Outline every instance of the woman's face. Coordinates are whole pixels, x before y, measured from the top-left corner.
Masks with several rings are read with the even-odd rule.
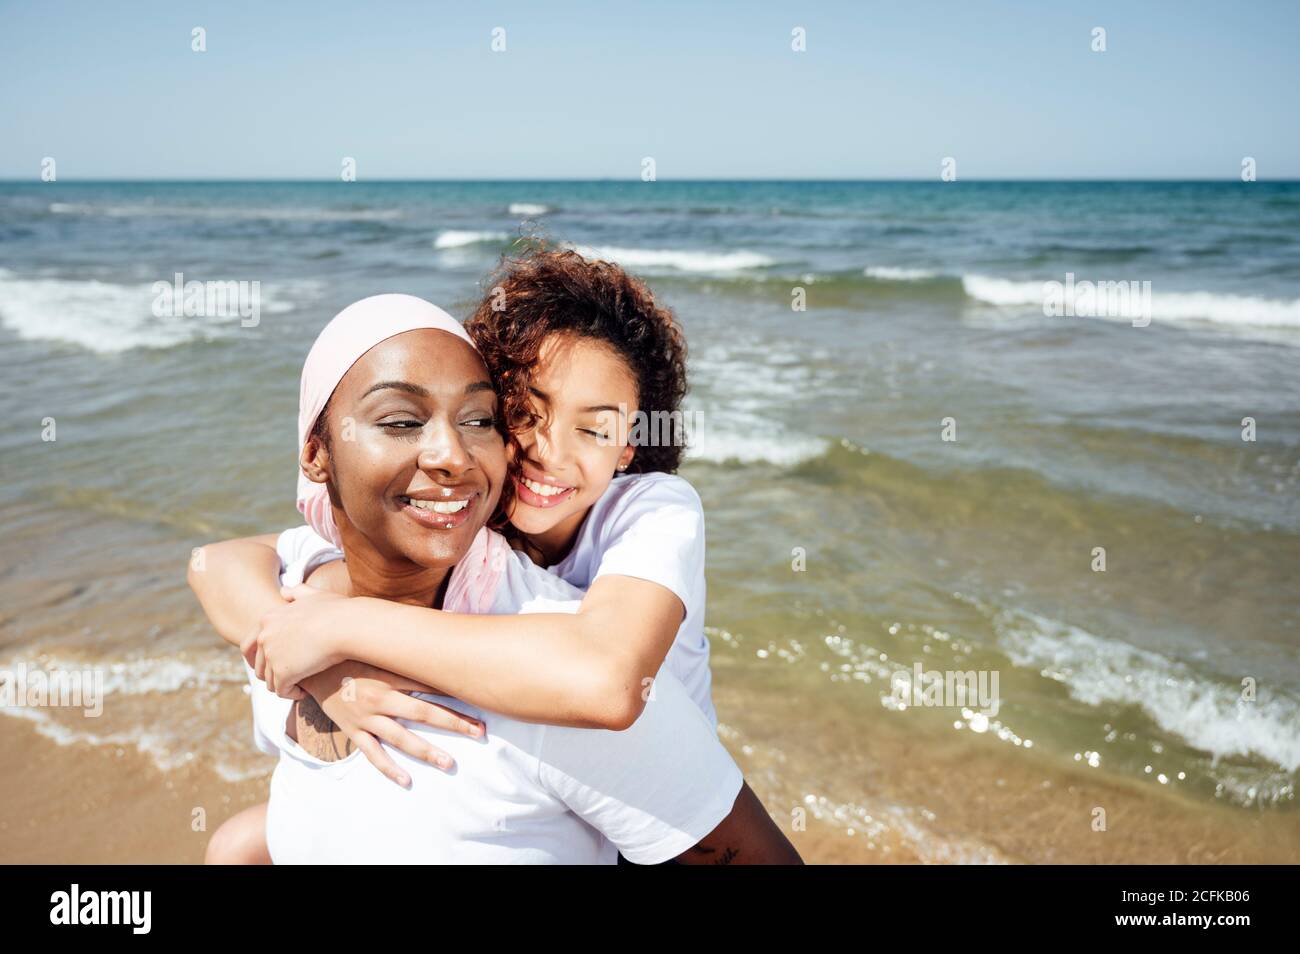
[[[534,428],[514,434],[519,446],[513,461],[514,501],[509,520],[521,532],[530,536],[557,531],[575,531],[586,513],[605,491],[620,465],[630,464],[634,451],[626,442],[638,405],[637,384],[625,361],[607,344],[570,335],[556,334],[544,341],[531,376],[532,408],[538,419]]]
[[[469,345],[455,335],[435,330],[415,330],[389,338],[369,350],[347,373],[331,396],[327,410],[328,443],[309,439],[303,451],[303,470],[310,479],[329,482],[341,534],[348,542],[348,523],[385,559],[408,561],[422,567],[450,567],[460,560],[497,506],[506,472],[504,441],[495,426],[497,398],[481,359]]]

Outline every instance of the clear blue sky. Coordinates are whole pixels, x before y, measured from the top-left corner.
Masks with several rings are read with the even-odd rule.
[[[660,178],[933,178],[944,156],[956,157],[961,178],[1236,178],[1243,155],[1256,158],[1260,179],[1300,178],[1300,2],[1003,2],[593,3],[532,0],[515,3],[56,2],[0,3],[0,178],[36,179],[42,157],[55,157],[60,178],[336,178],[344,155],[357,158],[359,178],[637,178],[642,156],[654,156]],[[191,27],[206,27],[208,52],[191,52]],[[807,28],[807,53],[790,51],[791,28]],[[490,52],[491,30],[505,27],[507,52]],[[1091,30],[1107,29],[1107,52],[1091,52]]]

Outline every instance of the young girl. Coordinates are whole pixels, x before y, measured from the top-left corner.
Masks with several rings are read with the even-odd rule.
[[[362,598],[351,599],[303,586],[279,594],[276,582],[281,563],[272,535],[207,547],[206,570],[190,579],[215,626],[229,639],[242,640],[249,661],[272,690],[295,698],[308,691],[342,732],[391,778],[403,785],[407,780],[375,738],[438,765],[444,757],[395,721],[410,683],[378,672],[398,673],[465,702],[526,721],[607,729],[626,729],[641,715],[655,673],[666,664],[713,724],[707,639],[704,635],[704,531],[700,500],[688,483],[674,475],[684,449],[679,406],[686,389],[684,340],[670,312],[658,306],[647,288],[615,265],[587,260],[573,252],[538,250],[505,264],[467,326],[498,386],[509,434],[513,499],[507,506],[512,540],[535,561],[587,593],[577,614],[475,616]],[[243,814],[243,836],[213,840],[209,861],[243,860],[265,853],[258,808]],[[658,421],[657,443],[636,445],[637,420]],[[336,583],[339,569],[328,564],[311,577],[313,585]],[[360,691],[343,691],[359,673],[367,678]],[[471,732],[472,723],[450,723]]]

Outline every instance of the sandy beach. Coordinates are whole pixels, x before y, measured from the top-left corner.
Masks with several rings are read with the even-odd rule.
[[[820,747],[788,748],[788,735],[811,728],[748,718],[743,732],[727,720],[727,712],[742,702],[739,692],[718,691],[722,736],[762,800],[809,864],[1062,863],[1289,863],[1300,850],[1300,824],[1283,828],[1224,809],[1208,815],[1198,806],[1084,776],[1051,782],[1018,763],[995,758],[973,759],[960,768],[907,739],[876,736],[862,750],[839,753],[856,770],[804,792],[779,780],[804,773],[821,759]],[[229,782],[202,762],[162,772],[149,757],[128,746],[53,744],[20,719],[0,719],[0,744],[21,769],[4,773],[0,781],[0,864],[201,863],[209,833],[229,816],[265,798],[266,779]],[[1091,813],[1098,804],[1108,807],[1108,832],[1091,830]],[[794,818],[803,807],[802,831]]]

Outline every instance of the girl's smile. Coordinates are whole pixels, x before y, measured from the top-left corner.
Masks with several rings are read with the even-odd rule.
[[[571,498],[578,489],[574,486],[565,484],[556,479],[542,475],[525,467],[522,473],[512,474],[518,499],[527,505],[544,509],[558,506]]]

